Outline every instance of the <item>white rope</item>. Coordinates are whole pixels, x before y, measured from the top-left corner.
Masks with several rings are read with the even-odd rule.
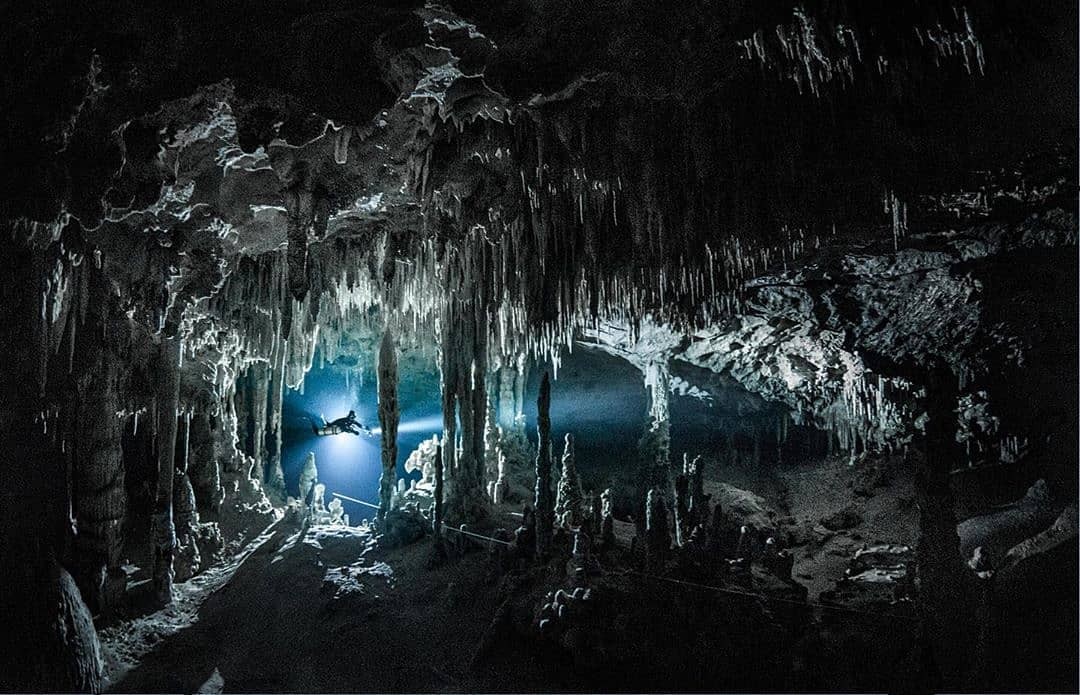
[[[501,544],[509,547],[513,545],[513,543],[495,538],[474,533],[469,531],[465,531],[455,527],[442,523],[443,528],[468,536]]]
[[[734,589],[703,584],[678,579],[643,573],[632,570],[623,570],[623,573],[632,574],[643,577],[679,584],[757,599],[776,602],[787,603],[799,606],[817,608],[828,610],[880,617],[884,617],[910,621],[917,620],[913,616],[862,610],[833,605],[788,599]]]
[[[332,492],[332,496],[352,502],[371,508],[375,509],[379,509],[379,505],[368,502],[354,498],[336,492]]]

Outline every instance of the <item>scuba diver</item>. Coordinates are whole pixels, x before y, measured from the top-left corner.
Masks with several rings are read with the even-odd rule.
[[[346,416],[324,423],[321,427],[316,425],[315,421],[309,418],[313,432],[316,436],[326,436],[344,433],[350,433],[359,436],[362,432],[370,436],[372,434],[369,428],[358,421],[354,410],[350,410]]]

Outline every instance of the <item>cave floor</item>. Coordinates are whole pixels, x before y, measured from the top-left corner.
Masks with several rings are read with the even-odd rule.
[[[286,516],[250,545],[244,558],[215,579],[201,581],[201,604],[189,598],[193,582],[178,586],[179,608],[161,612],[181,624],[173,613],[187,611],[186,622],[123,666],[113,656],[110,666],[112,692],[305,692],[575,690],[571,669],[552,668],[550,655],[534,655],[527,644],[504,643],[483,659],[473,659],[501,601],[499,575],[488,551],[469,552],[432,567],[430,540],[395,549],[379,549],[367,529],[317,526],[304,530],[297,518]],[[770,517],[797,539],[795,578],[809,587],[811,599],[838,579],[855,548],[865,541],[908,542],[912,531],[909,480],[877,474],[876,463],[853,468],[840,458],[787,467],[763,480],[755,471],[721,465],[713,478],[731,481],[726,492],[711,482],[716,499],[753,485],[764,493],[745,502],[745,512]],[[823,528],[819,519],[852,504],[858,509],[857,524],[835,532]],[[105,641],[107,653],[124,649],[124,641],[154,640],[137,631],[118,629]],[[617,523],[618,536],[628,545],[633,525]],[[517,523],[508,508],[500,512],[508,529]],[[150,624],[162,616],[137,619]]]
[[[273,528],[270,537],[245,559],[229,582],[204,601],[193,624],[172,634],[111,685],[114,692],[262,691],[266,692],[403,691],[453,691],[462,689],[463,668],[459,668],[460,654],[476,643],[495,609],[486,598],[492,590],[483,570],[487,555],[474,552],[431,572],[426,569],[432,546],[427,542],[385,552],[375,549],[369,531],[315,526],[305,532],[287,518]],[[354,572],[376,569],[341,588],[324,581],[328,569],[353,565]]]

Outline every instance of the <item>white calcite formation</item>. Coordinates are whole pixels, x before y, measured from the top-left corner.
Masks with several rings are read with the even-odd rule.
[[[378,412],[381,431],[381,456],[382,470],[379,481],[379,505],[377,522],[381,525],[390,509],[396,481],[396,472],[398,447],[397,440],[400,411],[398,404],[398,363],[393,338],[388,330],[383,336],[379,353],[378,379]]]
[[[585,520],[584,498],[580,479],[575,462],[573,434],[567,433],[565,439],[560,476],[557,486],[554,514],[556,524],[568,530],[582,525]]]

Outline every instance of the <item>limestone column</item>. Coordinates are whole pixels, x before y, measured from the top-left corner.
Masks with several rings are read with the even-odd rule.
[[[267,420],[268,410],[268,403],[271,379],[269,365],[264,362],[256,362],[250,367],[252,430],[252,454],[254,461],[253,476],[258,478],[260,482],[265,481],[266,448],[268,424]]]
[[[88,380],[79,405],[74,467],[74,509],[78,530],[74,545],[79,578],[84,597],[92,608],[108,613],[117,607],[123,599],[126,585],[126,575],[122,569],[123,533],[126,511],[125,473],[121,449],[121,422],[118,416],[116,366],[111,352],[99,346],[95,367],[85,376]]]
[[[433,529],[437,544],[441,544],[442,537],[444,494],[444,470],[442,454],[442,446],[437,446],[433,463],[434,471],[434,496]]]
[[[398,374],[397,358],[391,333],[388,328],[383,335],[380,348],[378,366],[378,415],[382,431],[381,444],[382,471],[379,484],[379,507],[377,515],[377,523],[381,526],[390,508],[396,479],[397,437],[400,414],[397,396]]]
[[[539,558],[545,559],[549,556],[553,532],[554,514],[554,504],[551,486],[551,435],[550,406],[551,392],[549,376],[545,371],[541,381],[537,403],[538,439],[538,452],[536,460],[536,481],[534,505],[537,519],[536,538],[536,553]]]
[[[235,384],[235,389],[233,398],[234,404],[235,422],[237,441],[236,448],[241,455],[248,455],[252,453],[249,447],[250,438],[251,390],[250,386],[251,374],[250,368],[238,375]],[[246,464],[240,463],[241,468]]]
[[[954,461],[962,460],[956,445],[955,378],[947,372],[930,379],[931,401],[928,405],[929,420],[926,426],[922,455],[915,460],[915,489],[919,515],[919,534],[917,552],[919,587],[918,603],[924,655],[943,680],[924,684],[931,689],[955,688],[966,682],[979,649],[977,623],[974,613],[976,579],[963,562],[956,525],[953,497],[949,482],[949,471]]]
[[[176,543],[176,538],[173,517],[173,487],[179,391],[179,365],[181,341],[178,337],[171,338],[162,336],[159,355],[159,371],[160,377],[157,396],[157,482],[153,518],[154,563],[153,570],[153,584],[156,600],[161,605],[167,605],[172,602],[173,574],[172,562]]]
[[[505,432],[513,426],[515,414],[514,385],[516,372],[511,361],[505,361],[498,371],[498,389],[497,424]]]
[[[645,370],[645,382],[649,395],[648,423],[639,443],[640,466],[637,478],[637,507],[635,511],[635,524],[638,537],[643,537],[645,531],[646,499],[650,492],[655,489],[666,498],[669,493],[670,483],[669,459],[670,453],[669,387],[670,377],[666,360],[649,363]]]
[[[173,506],[174,526],[180,543],[186,543],[199,522],[195,495],[189,472],[190,448],[191,412],[185,411],[179,419],[180,428],[176,438],[184,443],[179,448],[183,455],[174,465],[175,473],[173,496]]]
[[[276,346],[270,378],[268,423],[267,456],[265,478],[268,489],[285,501],[285,484],[283,472],[282,453],[283,439],[282,414],[284,391],[285,359],[285,343],[279,340]]]

